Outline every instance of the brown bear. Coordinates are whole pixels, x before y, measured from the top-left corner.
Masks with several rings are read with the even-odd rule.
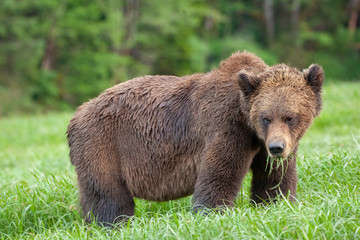
[[[133,79],[108,89],[99,96],[80,106],[70,122],[67,133],[71,161],[76,169],[81,198],[81,206],[87,221],[91,221],[89,211],[100,222],[106,224],[117,222],[134,214],[134,197],[155,201],[165,201],[179,198],[193,194],[194,210],[233,205],[243,179],[250,169],[253,174],[251,192],[253,203],[272,202],[281,194],[294,199],[297,184],[296,161],[296,152],[301,138],[321,109],[321,92],[324,76],[322,68],[317,65],[312,65],[302,72],[283,64],[268,66],[259,57],[247,52],[237,52],[221,63],[219,67],[207,73],[181,77],[171,76],[146,76]],[[269,159],[281,160],[269,165]],[[280,163],[287,167],[279,167]]]

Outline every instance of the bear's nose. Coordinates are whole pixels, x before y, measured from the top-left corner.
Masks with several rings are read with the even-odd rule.
[[[272,155],[277,156],[281,154],[284,150],[284,143],[280,142],[273,142],[275,143],[270,143],[269,146],[269,150]]]

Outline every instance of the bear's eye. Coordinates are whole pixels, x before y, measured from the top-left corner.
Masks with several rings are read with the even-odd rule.
[[[265,126],[267,126],[272,122],[267,118],[263,118],[262,120]]]
[[[289,125],[293,123],[293,118],[289,117],[288,117],[285,119],[285,123]]]

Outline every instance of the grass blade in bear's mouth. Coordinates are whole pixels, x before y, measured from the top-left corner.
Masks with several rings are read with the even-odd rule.
[[[275,161],[276,163],[276,170],[278,170],[280,166],[281,168],[281,176],[279,181],[276,185],[269,189],[271,189],[272,190],[278,187],[279,187],[288,168],[288,158],[286,158],[276,157],[276,158],[268,156],[266,161],[266,165],[265,170],[266,172],[269,165],[269,169],[268,176],[270,176],[272,172],[274,165]],[[286,162],[286,166],[284,169],[284,162]]]

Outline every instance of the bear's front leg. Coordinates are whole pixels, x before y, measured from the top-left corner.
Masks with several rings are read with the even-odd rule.
[[[289,199],[293,201],[295,198],[297,184],[296,161],[296,151],[285,159],[280,160],[268,159],[268,154],[265,148],[262,148],[258,154],[255,157],[252,163],[251,168],[253,174],[251,186],[251,198],[256,204],[265,203],[269,203],[275,201],[277,197],[281,194],[286,197],[289,196]]]
[[[203,151],[201,158],[200,171],[195,185],[195,189],[193,197],[193,201],[194,205],[193,210],[197,212],[202,209],[211,208],[215,208],[221,206],[232,206],[237,195],[242,182],[250,167],[252,157],[250,147],[242,145],[237,141],[224,142],[225,136],[218,139],[219,141],[214,139],[211,144],[208,144]]]

